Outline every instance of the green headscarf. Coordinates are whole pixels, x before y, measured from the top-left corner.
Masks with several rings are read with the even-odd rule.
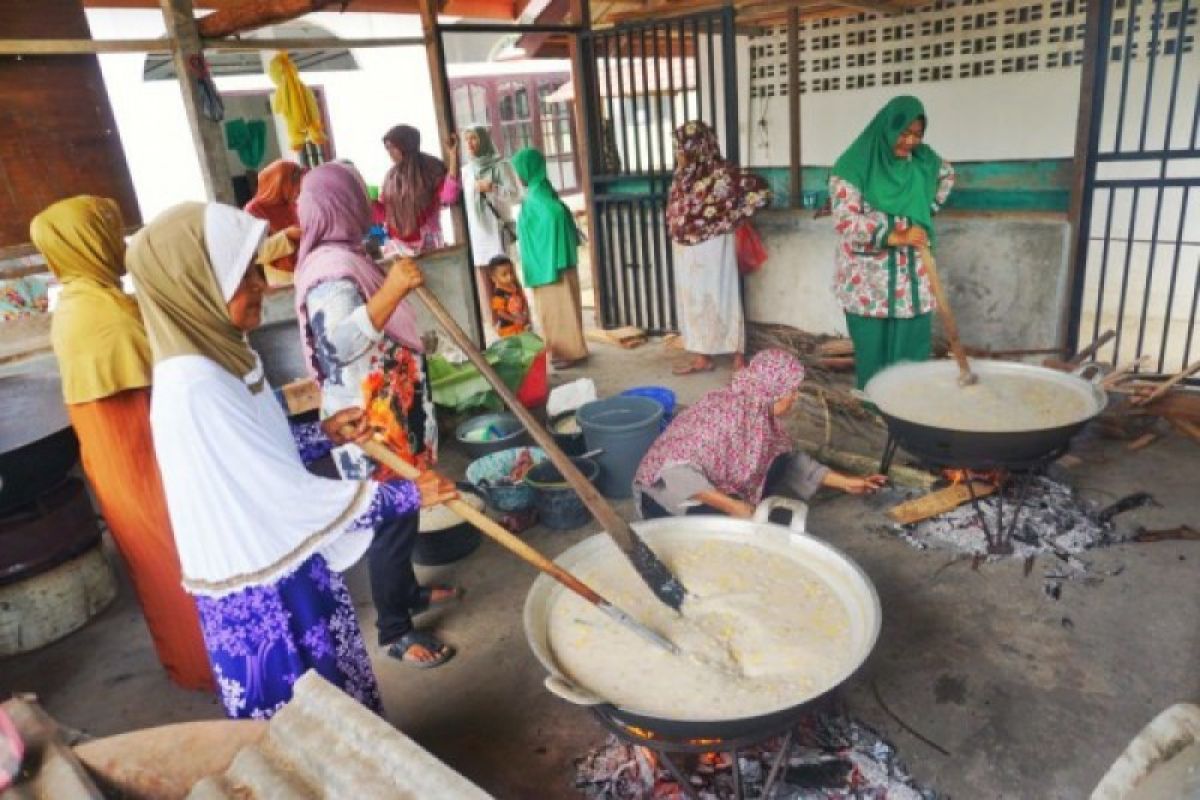
[[[557,282],[561,271],[575,267],[577,263],[578,235],[571,213],[561,200],[547,178],[544,156],[536,149],[526,148],[513,155],[512,164],[517,175],[527,188],[517,225],[523,279],[524,285],[531,288]]]
[[[496,149],[486,126],[476,126],[466,129],[465,133],[472,133],[478,138],[478,148],[470,162],[475,171],[476,180],[485,179],[491,181],[493,185],[499,186],[502,180],[500,165],[502,160]],[[488,212],[486,195],[480,192],[474,192],[474,198],[477,214],[482,217]]]
[[[901,133],[917,118],[923,118],[928,131],[928,120],[921,102],[913,96],[898,96],[889,101],[834,164],[833,173],[858,188],[866,201],[876,210],[907,218],[927,230],[930,241],[934,241],[932,209],[936,194],[942,159],[933,149],[924,144],[919,145],[908,159],[898,158],[892,150]]]

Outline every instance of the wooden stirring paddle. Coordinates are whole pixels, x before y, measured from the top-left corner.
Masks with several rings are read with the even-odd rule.
[[[644,639],[673,654],[680,652],[674,644],[614,605],[586,584],[515,535],[461,499],[454,498],[443,503],[446,507],[505,548],[581,597],[618,623],[630,629]],[[377,440],[370,440],[359,445],[365,453],[403,478],[414,480],[420,476],[420,470],[404,461],[385,445]],[[354,428],[348,428],[346,435],[351,436]]]
[[[933,255],[928,246],[923,246],[918,248],[923,262],[928,272],[930,283],[937,305],[937,309],[942,321],[944,330],[950,345],[951,351],[958,364],[960,372],[958,383],[963,387],[978,383],[978,376],[971,371],[967,356],[961,342],[955,318],[945,295]]]
[[[623,519],[561,449],[556,442],[517,398],[434,294],[422,285],[413,292],[483,376],[525,428],[604,529],[613,539],[657,598],[676,611],[680,609],[686,593],[685,588],[653,551],[633,530],[627,521]]]

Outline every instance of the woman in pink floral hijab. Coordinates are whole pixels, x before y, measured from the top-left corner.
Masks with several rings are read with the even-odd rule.
[[[886,480],[880,475],[858,478],[835,472],[796,450],[780,422],[796,403],[805,372],[800,362],[789,353],[778,349],[758,352],[745,369],[735,373],[731,386],[713,391],[675,418],[642,460],[633,484],[643,518],[699,513],[723,513],[748,519],[765,493],[781,491],[809,499],[822,485],[853,494],[875,492]]]
[[[713,370],[712,355],[735,354],[735,366],[739,366],[744,346],[744,328],[738,281],[734,229],[770,201],[770,191],[762,178],[743,172],[722,158],[716,134],[705,122],[691,121],[675,130],[676,168],[666,207],[668,231],[674,245],[673,258],[680,312],[680,325],[685,349],[692,354],[691,360],[675,369],[676,375]]]

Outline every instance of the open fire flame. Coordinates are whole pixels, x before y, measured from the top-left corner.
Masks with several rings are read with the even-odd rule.
[[[728,766],[729,755],[716,749],[725,741],[719,738],[695,738],[687,740],[687,744],[695,746],[714,746],[714,751],[702,753],[698,757],[698,763],[716,768]],[[623,725],[632,735],[644,740],[650,740],[659,738],[657,734],[653,731],[630,725]],[[652,769],[657,770],[659,763],[659,759],[656,753],[649,747],[641,746],[637,749]]]
[[[1007,479],[1007,471],[1000,469],[986,470],[982,471],[966,469],[946,469],[942,471],[942,475],[953,486],[957,486],[967,481],[975,483],[982,483],[998,487],[1004,484]]]

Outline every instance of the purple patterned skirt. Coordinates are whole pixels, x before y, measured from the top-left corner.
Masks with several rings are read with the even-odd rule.
[[[382,715],[382,703],[350,595],[341,577],[330,571],[322,555],[313,555],[289,575],[272,584],[247,588],[220,598],[196,597],[203,635],[224,709],[230,718],[268,719],[292,698],[293,684],[310,668],[372,710]]]

